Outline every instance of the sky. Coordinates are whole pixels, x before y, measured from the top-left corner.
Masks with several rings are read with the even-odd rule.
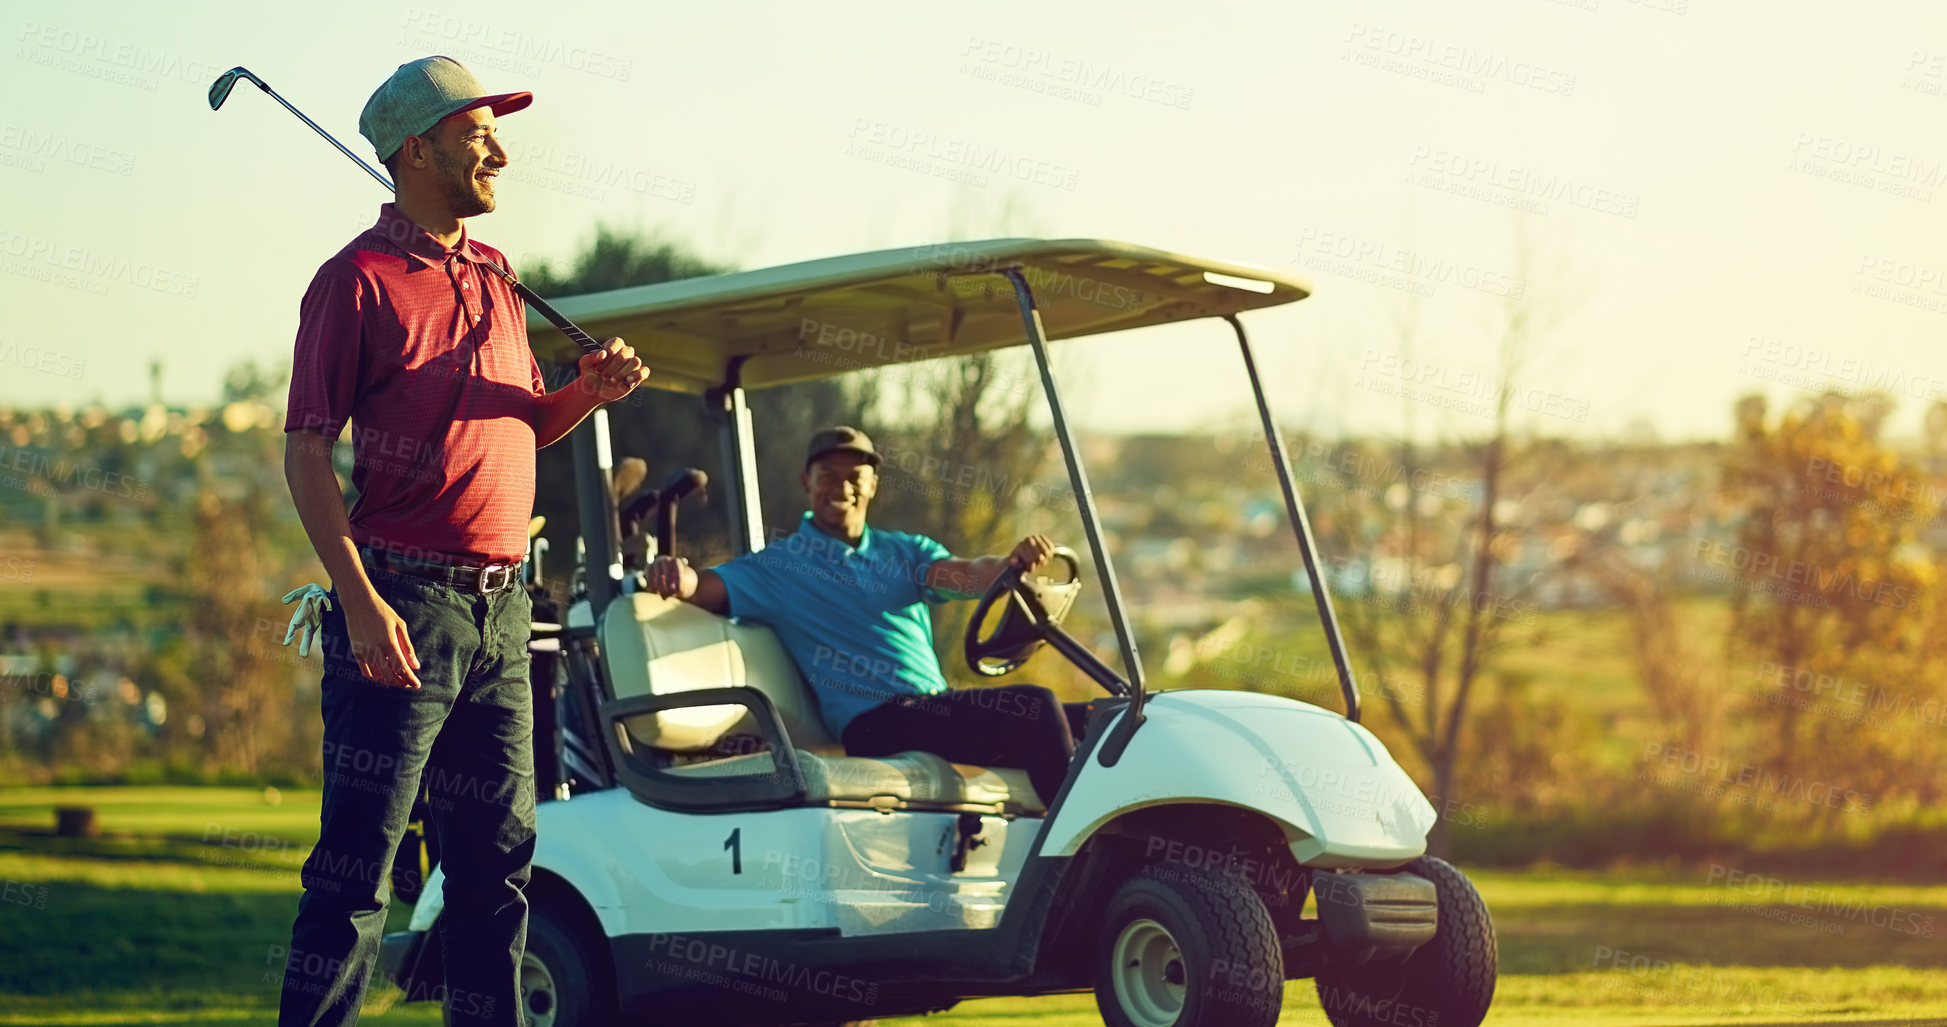
[[[401,62],[438,52],[460,59],[493,90],[532,89],[536,103],[499,123],[514,162],[499,186],[500,208],[471,227],[521,266],[570,256],[601,221],[657,233],[744,269],[941,239],[1021,235],[1112,239],[1298,274],[1316,289],[1305,302],[1247,316],[1279,421],[1290,429],[1465,436],[1485,431],[1510,305],[1548,313],[1524,340],[1514,394],[1517,425],[1546,435],[1723,438],[1736,397],[1758,391],[1781,403],[1829,388],[1884,387],[1899,396],[1895,431],[1913,433],[1928,401],[1946,400],[1947,198],[1947,8],[1915,1],[1853,5],[1715,0],[1381,0],[1369,3],[1051,4],[513,3],[151,4],[25,0],[0,21],[0,186],[0,406],[147,402],[153,361],[166,403],[214,401],[225,368],[245,359],[288,365],[298,300],[316,266],[374,219],[384,191],[269,98],[242,84],[219,113],[206,106],[210,80],[244,65],[364,156],[356,118],[370,92]],[[1187,430],[1244,425],[1251,411],[1227,330],[1208,322],[1063,344],[1057,364],[1071,416],[1097,430]],[[953,163],[971,151],[1005,155],[994,165]]]

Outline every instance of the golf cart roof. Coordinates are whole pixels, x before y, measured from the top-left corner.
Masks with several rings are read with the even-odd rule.
[[[1309,295],[1309,285],[1288,274],[1110,241],[1012,238],[885,250],[563,298],[555,306],[598,340],[619,336],[627,340],[654,371],[649,386],[697,394],[735,379],[746,388],[760,388],[842,374],[860,369],[1022,345],[1027,341],[1017,300],[1002,270],[1019,267],[1033,292],[1048,339],[1059,339],[1223,315],[1296,301]],[[543,358],[569,364],[580,356],[574,344],[530,309],[531,347]]]

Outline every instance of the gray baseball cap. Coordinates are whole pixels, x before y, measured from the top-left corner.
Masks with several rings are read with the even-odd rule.
[[[488,106],[497,117],[523,109],[533,102],[532,92],[488,94],[477,78],[458,62],[446,56],[431,56],[402,64],[371,96],[360,115],[360,132],[373,146],[381,161],[393,156],[407,136],[421,135],[448,116]]]
[[[863,456],[868,464],[878,466],[882,461],[869,437],[857,428],[846,426],[836,426],[816,432],[810,441],[805,462],[807,468],[820,457],[835,451],[845,451],[857,453]]]

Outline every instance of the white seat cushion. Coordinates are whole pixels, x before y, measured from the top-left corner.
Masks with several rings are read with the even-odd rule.
[[[609,607],[601,624],[600,639],[615,698],[652,694],[663,695],[706,688],[749,687],[768,695],[789,738],[799,748],[836,748],[839,744],[824,725],[814,696],[804,684],[793,661],[769,627],[734,621],[687,603],[646,593],[619,596]],[[744,721],[739,717],[719,726],[725,734]]]

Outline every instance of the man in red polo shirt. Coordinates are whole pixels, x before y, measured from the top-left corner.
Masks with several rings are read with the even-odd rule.
[[[527,675],[530,602],[518,579],[534,497],[535,449],[561,439],[595,407],[630,393],[649,373],[620,338],[581,360],[576,383],[549,395],[527,344],[523,304],[507,284],[481,267],[482,257],[506,267],[502,253],[469,237],[464,219],[495,210],[495,177],[509,162],[495,135],[496,117],[527,107],[531,93],[488,94],[471,73],[447,57],[430,57],[403,65],[367,101],[359,126],[395,178],[396,200],[381,207],[378,221],[319,268],[301,304],[287,419],[286,475],[300,518],[335,587],[323,623],[323,799],[320,840],[302,869],[303,894],[286,959],[280,1025],[355,1023],[379,945],[388,900],[382,886],[423,779],[444,853],[445,910],[441,918],[448,1023],[523,1024],[518,979],[526,927],[525,885],[535,838],[531,700]],[[331,460],[332,443],[350,423],[357,501],[347,516]]]

